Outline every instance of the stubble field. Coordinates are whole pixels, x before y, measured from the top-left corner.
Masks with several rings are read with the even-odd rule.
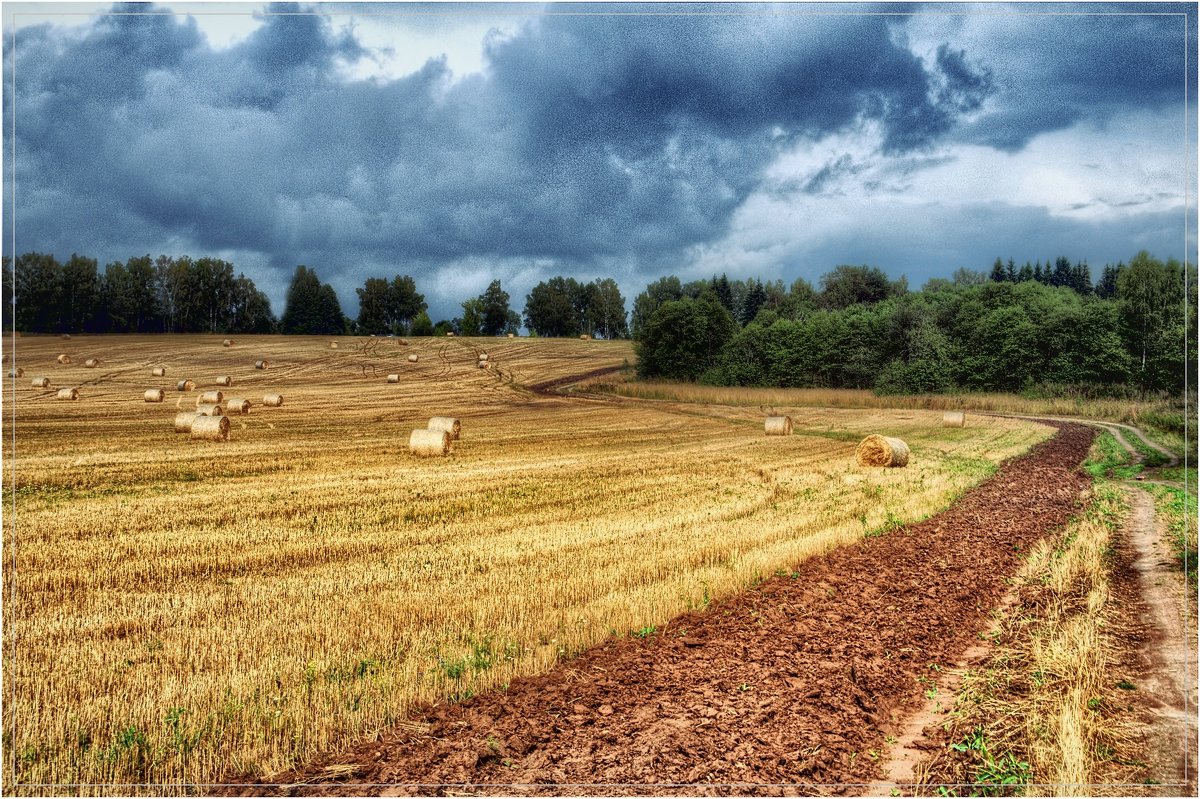
[[[219,336],[18,338],[14,355],[25,376],[5,380],[4,683],[5,785],[34,792],[71,793],[70,783],[204,784],[242,771],[269,775],[408,716],[416,706],[496,688],[615,635],[636,634],[862,535],[926,516],[1053,431],[1032,423],[972,416],[965,429],[940,428],[940,411],[773,408],[794,415],[795,436],[764,437],[761,409],[747,406],[552,395],[529,388],[633,361],[629,343],[515,339],[368,339],[313,337],[241,337],[225,349]],[[229,442],[194,441],[173,432],[172,420],[221,374],[234,380],[224,394],[251,400],[250,415],[233,417]],[[435,414],[460,417],[464,432],[448,458],[416,459],[407,452],[408,433]],[[902,437],[914,450],[907,469],[865,469],[853,464],[856,442],[873,431]],[[168,390],[166,403],[144,403],[142,393],[156,387]],[[54,399],[61,386],[80,389],[75,402]],[[283,393],[283,407],[263,408],[262,396]],[[184,377],[196,381],[196,393],[173,390]],[[478,351],[487,350],[494,368],[476,368]],[[50,390],[29,386],[38,375],[50,377]]]

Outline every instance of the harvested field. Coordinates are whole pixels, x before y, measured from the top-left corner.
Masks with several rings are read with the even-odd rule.
[[[880,756],[904,713],[920,705],[934,666],[953,663],[988,628],[991,611],[1022,564],[1022,554],[1048,532],[1062,528],[1079,508],[1091,482],[1079,468],[1095,432],[1079,425],[1065,425],[1057,437],[1012,462],[947,511],[931,519],[815,557],[745,593],[673,619],[668,626],[617,637],[544,675],[513,681],[504,691],[428,709],[418,720],[301,771],[277,776],[285,790],[248,785],[229,794],[356,795],[367,786],[387,786],[390,795],[476,791],[483,794],[718,795],[779,795],[783,786],[804,795],[853,792],[880,774]]]
[[[266,371],[215,336],[126,337],[101,369],[51,365],[55,384],[81,386],[78,402],[55,402],[53,390],[15,387],[16,443],[4,436],[17,490],[6,494],[4,612],[6,751],[36,754],[4,760],[5,787],[18,783],[208,783],[233,773],[276,774],[403,718],[428,703],[482,692],[549,669],[564,657],[738,593],[757,580],[872,533],[923,518],[1052,432],[1045,424],[985,417],[966,428],[941,428],[939,412],[776,408],[794,419],[794,435],[765,437],[758,409],[556,395],[576,375],[610,373],[634,357],[627,342],[509,339],[414,338],[404,349],[377,339],[346,339],[336,352],[320,337],[255,337],[238,345],[271,363]],[[174,414],[194,407],[194,396],[171,391],[175,402],[141,403],[151,365],[165,363],[178,375],[229,374],[244,396],[284,395],[284,406],[230,419],[229,441],[216,444],[173,432]],[[901,437],[913,448],[913,460],[906,469],[866,469],[854,465],[855,445],[872,431]],[[404,443],[434,415],[460,418],[463,434],[447,458],[414,459]],[[20,339],[18,357],[53,365],[54,339]],[[79,348],[104,352],[103,339],[81,336]],[[404,383],[385,383],[404,360]],[[476,368],[483,345],[494,368]]]

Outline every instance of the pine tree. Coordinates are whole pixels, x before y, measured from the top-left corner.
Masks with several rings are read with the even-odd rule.
[[[1017,280],[1017,275],[1014,261],[1010,256],[1005,269],[1005,279],[1009,282],[1015,283]]]
[[[990,275],[990,280],[994,282],[1002,282],[1006,280],[1004,266],[1001,258],[997,257],[992,267]]]

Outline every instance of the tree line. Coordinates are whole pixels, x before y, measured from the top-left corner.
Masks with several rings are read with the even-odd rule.
[[[727,385],[866,388],[882,393],[920,393],[965,390],[1062,392],[1066,387],[1101,394],[1154,391],[1183,394],[1185,351],[1196,352],[1195,268],[1140,252],[1130,263],[1107,267],[1099,286],[1092,286],[1085,269],[1059,258],[1047,279],[1009,280],[1006,267],[997,275],[958,269],[952,279],[932,279],[917,293],[872,267],[840,266],[820,279],[820,291],[800,279],[785,291],[781,283],[731,282],[721,278],[684,284],[674,277],[661,278],[635,299],[633,317],[640,375]]]

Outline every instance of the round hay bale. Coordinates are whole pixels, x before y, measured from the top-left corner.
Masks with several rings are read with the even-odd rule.
[[[942,423],[942,427],[958,427],[960,428],[965,426],[965,416],[964,412],[951,412],[944,412]]]
[[[174,429],[176,433],[185,433],[190,432],[192,424],[198,414],[195,412],[178,412],[174,421]]]
[[[78,391],[74,388],[62,388],[57,393],[56,398],[62,400],[78,400]]]
[[[486,361],[490,358],[486,352],[482,352],[478,354],[478,361]]]
[[[338,342],[330,342],[330,349],[335,349],[335,350],[339,348]]]
[[[48,377],[34,377],[31,382],[33,387],[38,388],[45,388],[49,387],[50,381]]]
[[[164,401],[164,391],[161,389],[149,389],[144,392],[144,401],[148,403],[160,403]]]
[[[68,340],[72,337],[69,333],[65,333],[61,335],[62,340],[63,339],[67,339]]]
[[[766,435],[791,435],[793,431],[793,422],[790,416],[770,416],[765,418],[765,431]]]
[[[84,361],[85,368],[96,368],[100,363],[99,359],[95,358],[90,358]]]
[[[230,427],[229,417],[222,416],[197,416],[193,421],[190,428],[191,438],[215,441],[227,441]]]
[[[229,376],[221,376],[216,379],[215,384],[223,386],[228,387],[232,385],[232,378]]]
[[[24,373],[23,368],[17,367],[10,370],[8,376],[11,378],[18,378],[23,377]]]
[[[71,361],[70,356],[66,354],[60,354],[56,359],[59,364],[69,364]]]
[[[399,383],[399,374],[389,374],[387,377],[387,383],[392,384]]]
[[[580,340],[589,340],[590,336],[586,334],[582,334],[579,336]]]
[[[194,381],[185,379],[177,382],[177,391],[184,392],[195,390],[195,385]]]
[[[407,361],[411,363],[418,363],[419,357],[416,353],[412,353],[407,356]]]
[[[265,360],[259,360],[255,362],[255,368],[259,370],[264,370],[268,368],[268,362]]]
[[[201,404],[197,406],[196,413],[197,417],[204,416],[219,416],[224,415],[221,405],[215,404]]]
[[[198,406],[202,404],[218,404],[222,402],[224,398],[223,392],[219,390],[209,390],[198,395],[196,402]]]
[[[507,338],[515,338],[515,334],[510,332],[510,333],[507,334]]]
[[[455,333],[453,331],[449,331],[446,333],[446,337],[455,337]]]
[[[227,414],[237,414],[244,415],[250,413],[251,404],[249,400],[241,398],[231,398],[226,401],[225,408]]]
[[[272,407],[281,407],[284,402],[283,396],[280,394],[269,394],[264,396],[263,403],[265,406]]]
[[[482,369],[489,369],[491,365],[489,361],[478,361],[478,367]]]
[[[164,367],[153,367],[152,370],[152,376],[157,377],[163,377],[166,375],[166,371]]]
[[[233,340],[229,339],[224,339],[222,343],[223,348],[224,347],[230,347],[234,344]]]
[[[439,417],[431,417],[426,427],[429,430],[439,430],[447,432],[452,440],[459,440],[461,432],[461,426],[460,422],[457,418],[449,417]]]
[[[444,430],[434,430],[430,429],[422,430],[412,430],[409,444],[411,453],[417,456],[427,457],[434,456],[445,456],[450,450],[450,435]]]
[[[900,439],[878,435],[869,435],[858,446],[856,452],[857,463],[861,466],[890,467],[903,467],[907,465],[910,453],[908,445]]]

